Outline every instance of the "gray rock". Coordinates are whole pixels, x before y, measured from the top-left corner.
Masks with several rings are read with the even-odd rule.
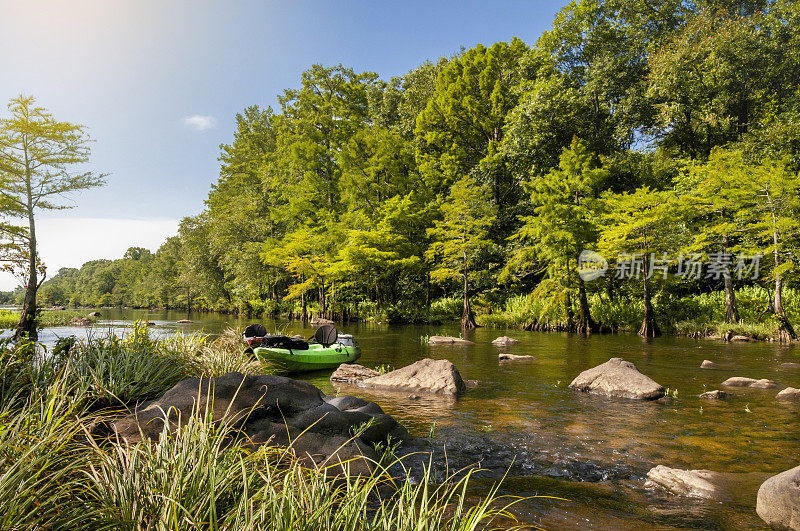
[[[331,325],[336,324],[331,320],[318,317],[313,317],[310,321],[310,325],[315,327],[319,327],[325,325]]]
[[[732,377],[721,383],[725,386],[736,387],[758,388],[763,389],[771,389],[779,387],[779,384],[769,379],[763,379],[757,380],[752,378],[740,377]]]
[[[744,342],[751,341],[752,338],[742,335],[732,335],[734,336],[730,337],[729,341],[736,342]]]
[[[703,393],[699,395],[699,398],[706,399],[716,399],[721,400],[729,398],[730,395],[724,391],[718,390],[714,390],[712,391],[708,391]]]
[[[206,414],[206,405],[213,404],[210,420],[234,433],[246,436],[248,445],[290,446],[301,459],[320,464],[339,464],[353,474],[369,473],[376,458],[372,445],[391,438],[406,443],[415,440],[405,429],[376,404],[350,396],[325,397],[319,389],[309,383],[275,375],[243,375],[239,373],[229,373],[218,378],[184,380],[157,399],[142,405],[131,414],[112,423],[113,432],[119,437],[133,443],[146,438],[157,439],[167,422],[174,428],[184,423],[192,416]]]
[[[536,360],[536,357],[529,355],[515,355],[507,353],[499,353],[498,357],[500,361],[532,361]]]
[[[177,321],[176,322],[176,323],[181,324],[190,324],[194,322],[188,319],[181,319]]]
[[[800,369],[800,363],[795,363],[790,362],[786,363],[779,364],[779,368],[786,369]]]
[[[800,402],[800,389],[789,387],[777,393],[776,399],[782,400]]]
[[[445,336],[430,336],[428,340],[428,344],[433,345],[470,345],[474,344],[474,342],[457,337]]]
[[[492,341],[492,344],[496,345],[505,346],[521,343],[517,339],[506,336],[501,336]]]
[[[606,363],[580,373],[572,382],[569,387],[581,391],[613,397],[646,400],[655,400],[664,396],[665,392],[663,387],[645,375],[639,372],[635,365],[620,358],[612,358]]]
[[[435,394],[456,395],[463,393],[466,387],[456,367],[449,360],[435,360],[427,358],[413,364],[391,372],[364,380],[359,385],[363,387],[387,390],[393,390],[407,392],[422,392]]]
[[[720,501],[731,500],[731,480],[722,474],[707,470],[684,470],[658,465],[650,470],[647,475],[648,480],[644,486],[649,487],[658,486],[678,495]]]
[[[98,311],[94,311],[90,313],[87,316],[96,318],[101,317],[101,313]]]
[[[71,319],[69,324],[72,326],[89,326],[92,324],[92,320],[90,318],[86,317],[82,317],[76,316]]]
[[[709,360],[704,360],[701,364],[701,368],[704,369],[714,369],[719,368],[719,365]]]
[[[789,530],[800,530],[800,466],[771,477],[764,482],[758,490],[756,511],[761,518],[774,529]]]
[[[330,382],[341,382],[355,385],[367,379],[381,375],[378,371],[368,368],[358,364],[342,364],[330,375]]]

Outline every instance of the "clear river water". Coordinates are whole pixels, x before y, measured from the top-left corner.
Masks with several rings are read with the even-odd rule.
[[[800,387],[800,369],[780,369],[781,362],[800,362],[800,346],[771,343],[728,343],[669,337],[647,340],[627,335],[576,335],[481,328],[464,336],[477,344],[466,346],[428,346],[423,338],[430,335],[461,335],[458,324],[438,326],[399,326],[367,323],[340,326],[342,332],[352,333],[362,348],[361,365],[389,365],[397,369],[426,357],[451,360],[471,384],[466,394],[455,401],[422,397],[416,399],[400,394],[377,394],[359,388],[334,389],[329,380],[330,371],[297,375],[329,393],[348,393],[375,401],[419,437],[429,437],[463,461],[480,462],[485,469],[473,484],[473,496],[479,496],[508,471],[500,493],[528,498],[515,505],[513,511],[524,524],[549,529],[749,529],[765,527],[755,512],[756,491],[765,478],[800,464],[800,406],[776,401],[777,390],[729,389],[734,396],[727,400],[702,400],[696,396],[706,390],[723,389],[719,383],[732,376],[773,379],[785,387]],[[633,362],[638,369],[678,395],[664,403],[613,400],[571,391],[567,385],[582,371],[607,361],[614,356]],[[43,330],[41,340],[52,343],[57,336],[120,333],[136,318],[153,321],[153,334],[204,332],[215,334],[230,325],[243,325],[251,321],[233,316],[157,311],[101,310],[100,322],[88,329],[61,327]],[[737,485],[733,500],[721,503],[681,497],[643,487],[648,469],[660,464],[673,468],[704,469],[729,473]],[[499,349],[490,342],[501,334],[519,339],[522,343],[504,348],[510,353],[536,356],[532,362],[498,362]],[[269,330],[309,335],[314,331],[298,322],[263,321]],[[720,369],[699,369],[704,358],[719,363]],[[189,318],[194,324],[176,324],[176,320]]]

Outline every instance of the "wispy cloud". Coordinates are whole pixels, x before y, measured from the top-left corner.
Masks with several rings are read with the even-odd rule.
[[[202,131],[210,129],[214,127],[216,123],[214,116],[198,115],[194,115],[192,116],[183,117],[183,124],[188,127],[197,131]]]

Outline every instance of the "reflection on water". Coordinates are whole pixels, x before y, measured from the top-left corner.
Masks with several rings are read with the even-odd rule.
[[[800,361],[800,347],[758,342],[729,344],[672,337],[648,341],[632,336],[581,336],[481,329],[468,333],[475,346],[427,346],[420,337],[431,335],[459,335],[459,326],[399,326],[358,324],[341,327],[354,335],[362,348],[361,363],[367,366],[388,365],[398,368],[425,357],[452,360],[466,380],[477,380],[477,385],[456,401],[371,391],[350,387],[334,388],[328,380],[330,370],[300,376],[330,394],[345,392],[374,400],[419,436],[428,436],[434,426],[434,439],[454,452],[480,461],[499,474],[513,464],[513,476],[505,481],[503,493],[524,496],[539,494],[568,498],[569,502],[540,498],[522,501],[515,509],[524,520],[548,528],[751,528],[763,525],[755,513],[755,492],[765,477],[800,464],[800,407],[775,401],[777,390],[733,389],[733,397],[725,401],[700,400],[696,395],[719,387],[730,375],[774,379],[783,386],[800,387],[800,369],[779,369],[779,363]],[[635,363],[639,370],[670,389],[677,389],[677,398],[666,404],[607,399],[573,392],[566,386],[580,372],[617,356]],[[41,340],[53,343],[58,335],[122,333],[134,318],[154,321],[153,334],[205,332],[215,334],[230,325],[243,326],[248,320],[231,316],[105,309],[99,323],[89,329],[61,327],[43,331]],[[641,488],[648,469],[659,464],[677,468],[704,469],[734,473],[740,485],[738,499],[724,504],[685,499]],[[491,340],[503,334],[518,338],[522,343],[503,349],[511,353],[537,356],[535,362],[500,363]],[[269,330],[310,335],[313,330],[298,323],[263,321]],[[720,363],[722,368],[708,371],[698,368],[705,358]],[[476,493],[494,481],[491,477],[479,480]],[[193,324],[175,324],[178,319],[192,319]]]

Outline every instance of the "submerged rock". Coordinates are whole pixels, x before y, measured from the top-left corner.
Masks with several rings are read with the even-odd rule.
[[[521,342],[517,339],[506,336],[501,336],[492,341],[492,344],[496,345],[505,346],[517,344]]]
[[[367,379],[381,375],[378,371],[368,368],[358,364],[342,364],[330,375],[330,382],[339,382],[353,384],[357,384]]]
[[[317,317],[312,317],[310,321],[310,325],[315,327],[319,327],[325,325],[335,325],[334,321],[328,319]]]
[[[499,353],[498,357],[500,361],[532,361],[536,360],[536,357],[529,355],[516,355],[505,353]]]
[[[157,439],[166,421],[173,428],[185,423],[191,416],[206,415],[206,407],[214,407],[210,413],[212,422],[226,426],[232,433],[247,437],[248,444],[261,445],[291,446],[300,459],[318,464],[333,465],[348,461],[349,471],[354,474],[368,473],[377,457],[371,445],[390,439],[412,444],[415,440],[406,430],[376,404],[358,398],[345,396],[327,397],[317,388],[309,383],[275,375],[244,375],[234,372],[212,379],[194,379],[181,381],[159,398],[143,405],[129,415],[113,423],[113,431],[119,437],[133,443],[140,441],[144,438]]]
[[[800,363],[796,363],[789,362],[785,363],[781,363],[778,368],[787,369],[800,369]]]
[[[428,344],[433,345],[470,345],[474,344],[474,342],[461,338],[457,337],[445,336],[430,336],[428,339]]]
[[[758,490],[756,511],[761,518],[774,529],[800,530],[800,466],[771,477],[764,482]]]
[[[780,400],[793,401],[800,402],[800,389],[789,387],[777,393],[776,398]]]
[[[717,399],[721,400],[729,398],[730,395],[724,391],[718,390],[714,390],[712,391],[708,391],[703,393],[697,396],[703,399]]]
[[[713,369],[720,368],[718,364],[709,360],[704,360],[701,364],[700,368],[705,369]]]
[[[721,383],[725,386],[736,387],[758,388],[763,389],[771,389],[779,387],[779,384],[769,379],[761,379],[759,380],[751,378],[741,377],[732,377]]]
[[[643,400],[655,400],[664,396],[665,390],[661,385],[645,375],[639,372],[635,365],[620,358],[612,358],[606,363],[580,373],[572,382],[569,387],[581,391],[613,397]]]
[[[650,470],[647,475],[646,487],[659,486],[675,494],[684,496],[708,499],[718,501],[730,500],[731,481],[723,474],[707,470],[686,470],[671,468],[662,465],[658,465]]]

